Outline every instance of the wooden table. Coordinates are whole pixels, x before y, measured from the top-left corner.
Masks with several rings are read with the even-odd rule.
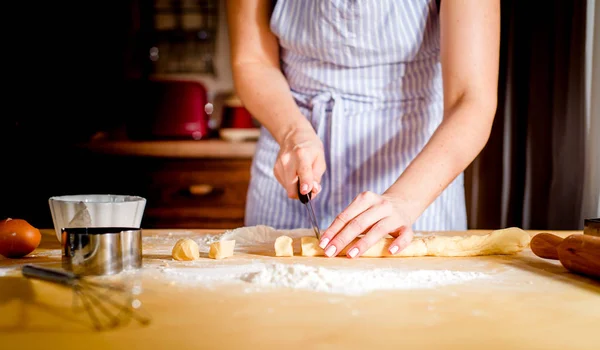
[[[52,230],[44,230],[42,245],[29,258],[16,260],[0,259],[0,297],[0,349],[26,348],[145,349],[165,348],[174,349],[355,349],[418,348],[449,349],[600,349],[600,283],[568,272],[557,262],[540,259],[527,250],[515,256],[497,256],[470,258],[388,258],[379,259],[277,258],[270,256],[238,254],[232,260],[299,262],[312,265],[393,267],[417,269],[448,269],[458,271],[482,271],[496,274],[497,278],[484,282],[460,284],[430,289],[405,290],[378,292],[362,296],[337,296],[326,293],[284,289],[250,293],[239,287],[224,286],[215,288],[193,287],[154,277],[144,277],[142,299],[146,309],[152,317],[152,323],[145,327],[134,323],[115,330],[99,333],[90,329],[89,317],[71,311],[71,291],[43,282],[23,279],[18,270],[8,271],[8,267],[20,266],[25,263],[56,264],[60,261],[59,245]],[[166,252],[171,248],[174,238],[182,236],[196,237],[214,231],[145,230],[144,237],[163,237],[165,243],[144,246],[145,263],[164,264],[176,269],[188,268],[194,264],[173,261]],[[226,261],[204,260],[203,263],[222,264]],[[555,232],[564,237],[577,231]],[[464,234],[480,234],[486,231],[472,231]]]

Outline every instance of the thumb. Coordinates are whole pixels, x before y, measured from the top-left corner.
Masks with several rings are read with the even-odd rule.
[[[396,239],[391,244],[388,249],[391,254],[394,255],[406,248],[411,243],[414,236],[414,233],[411,227],[405,226],[401,231]]]

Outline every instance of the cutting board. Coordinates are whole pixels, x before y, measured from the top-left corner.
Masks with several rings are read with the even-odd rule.
[[[147,328],[135,324],[105,333],[97,333],[90,329],[88,317],[71,311],[71,295],[69,291],[43,282],[24,280],[6,267],[17,267],[25,262],[59,266],[60,252],[51,230],[45,230],[41,247],[25,260],[0,260],[0,326],[0,344],[8,349],[26,345],[33,349],[71,348],[75,343],[90,349],[174,348],[179,349],[354,349],[422,348],[443,349],[600,349],[600,337],[596,336],[600,318],[600,283],[570,273],[556,261],[549,261],[536,257],[529,249],[515,256],[494,256],[470,258],[363,258],[354,260],[298,257],[279,258],[266,254],[237,254],[232,258],[218,261],[206,259],[194,263],[173,261],[167,253],[179,237],[197,238],[214,231],[144,230],[144,263],[149,270],[143,277],[143,304],[153,321]],[[261,262],[300,263],[313,266],[371,269],[382,267],[410,270],[441,270],[482,272],[491,275],[490,279],[426,289],[383,291],[361,296],[336,295],[311,291],[280,289],[252,291],[241,285],[198,285],[151,272],[161,269],[182,272],[194,272],[197,264],[220,266]],[[564,238],[578,231],[552,232]],[[460,234],[483,234],[488,231],[468,231]]]

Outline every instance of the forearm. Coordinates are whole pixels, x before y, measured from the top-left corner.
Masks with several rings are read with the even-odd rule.
[[[404,202],[411,212],[407,213],[414,222],[422,213],[443,191],[477,156],[487,142],[491,129],[495,108],[483,108],[479,103],[461,102],[456,107],[449,111],[443,121],[420,153],[411,163],[394,184],[387,190],[385,194]]]
[[[237,94],[247,109],[272,135],[280,145],[288,133],[299,127],[310,127],[310,123],[300,112],[290,92],[289,86],[280,70],[270,65],[259,62],[247,62],[234,65],[233,71]]]

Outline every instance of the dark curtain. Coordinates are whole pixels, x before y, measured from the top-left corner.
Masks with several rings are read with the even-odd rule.
[[[8,92],[3,100],[4,108],[0,121],[0,176],[3,186],[0,190],[0,220],[8,217],[23,218],[35,226],[45,227],[50,219],[50,215],[47,198],[55,195],[60,183],[85,174],[85,170],[72,166],[73,160],[64,158],[63,150],[71,144],[86,141],[99,130],[106,130],[121,122],[123,113],[122,105],[124,101],[123,86],[125,79],[123,54],[129,43],[127,34],[131,24],[131,1],[81,2],[35,2],[35,9],[31,3],[12,2],[22,8],[14,13],[16,17],[12,23],[28,25],[30,34],[22,30],[11,31],[9,37],[19,43],[18,47],[9,46],[11,54],[5,55],[15,62],[6,66],[4,84]],[[9,80],[15,74],[17,79]]]
[[[581,229],[580,214],[583,188],[585,111],[584,106],[584,80],[586,0],[562,1],[542,1],[503,0],[501,4],[501,52],[498,108],[490,139],[483,151],[466,171],[466,192],[470,228],[492,229],[510,226],[538,230]]]

